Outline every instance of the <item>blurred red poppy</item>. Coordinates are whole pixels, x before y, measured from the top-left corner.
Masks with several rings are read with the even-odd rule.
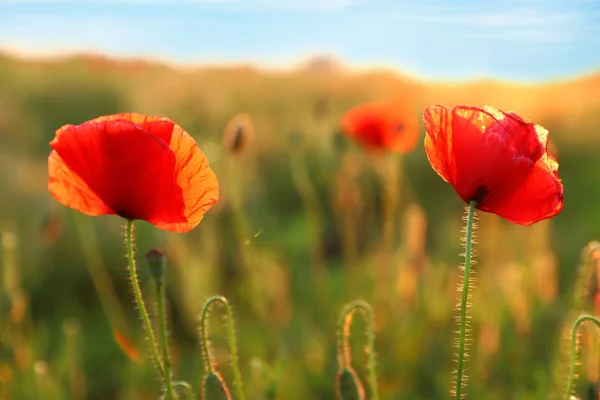
[[[342,117],[341,128],[342,133],[354,139],[370,150],[386,150],[401,153],[407,153],[413,150],[417,143],[419,135],[419,125],[417,116],[410,107],[399,101],[369,102],[352,108]]]
[[[425,151],[432,167],[446,182],[452,184],[458,194],[465,202],[476,201],[478,209],[495,214],[517,224],[528,225],[557,215],[564,207],[563,186],[558,175],[558,162],[547,152],[548,131],[542,127],[524,119],[513,113],[507,113],[488,106],[481,108],[469,106],[458,106],[452,109],[439,105],[425,108],[424,123],[426,132]]]
[[[55,138],[50,144],[53,149],[48,159],[49,177],[48,188],[52,195],[62,204],[88,215],[114,214],[129,219],[146,220],[161,229],[176,232],[187,232],[199,224],[204,214],[218,199],[218,182],[205,156],[190,135],[174,122],[164,117],[146,116],[135,112],[99,117],[79,125],[66,125],[57,130]]]

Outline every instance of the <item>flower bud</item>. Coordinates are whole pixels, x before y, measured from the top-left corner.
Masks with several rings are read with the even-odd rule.
[[[336,392],[339,400],[365,400],[365,392],[363,386],[354,369],[350,367],[338,371],[336,382]]]
[[[213,372],[206,374],[203,380],[203,400],[232,400],[230,393],[224,380],[221,375],[217,372]]]
[[[254,134],[252,121],[249,115],[245,114],[240,114],[231,119],[231,120],[227,125],[224,131],[223,138],[223,144],[227,152],[234,155],[242,154],[248,148]]]
[[[146,253],[145,257],[150,273],[153,278],[158,283],[162,283],[164,275],[165,267],[165,259],[164,252],[158,248],[154,248]]]

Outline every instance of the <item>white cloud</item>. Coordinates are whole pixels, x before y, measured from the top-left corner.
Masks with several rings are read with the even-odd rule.
[[[579,12],[540,12],[539,10],[527,9],[514,9],[505,11],[483,12],[479,11],[465,12],[453,12],[449,10],[443,13],[425,13],[425,12],[398,14],[404,20],[436,24],[451,25],[476,28],[500,28],[523,27],[538,27],[542,26],[547,27],[559,25],[567,25],[571,26],[582,21],[583,14]]]
[[[533,42],[541,44],[565,44],[571,42],[571,36],[562,32],[558,32],[553,30],[543,29],[514,29],[509,31],[503,30],[499,30],[484,32],[475,32],[464,34],[463,37],[468,38],[472,38],[501,41],[526,42],[530,43]]]
[[[571,42],[583,37],[595,26],[594,19],[594,14],[575,7],[556,7],[556,4],[551,7],[541,3],[535,6],[505,7],[496,11],[491,11],[489,7],[476,9],[463,7],[445,8],[443,12],[432,9],[420,9],[414,6],[411,13],[398,13],[397,18],[407,22],[429,25],[431,29],[440,30],[452,29],[457,38],[475,38],[511,41],[519,41],[523,43],[560,43]],[[524,2],[533,2],[538,0],[517,0]]]

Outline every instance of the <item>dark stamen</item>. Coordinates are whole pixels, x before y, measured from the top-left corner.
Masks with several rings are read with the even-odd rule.
[[[123,211],[116,209],[118,210],[115,210],[118,216],[122,217],[122,218],[131,220],[135,219],[127,213]]]
[[[472,200],[477,202],[477,204],[481,204],[482,203],[485,196],[489,193],[487,189],[483,186],[479,186],[474,194],[471,199]]]

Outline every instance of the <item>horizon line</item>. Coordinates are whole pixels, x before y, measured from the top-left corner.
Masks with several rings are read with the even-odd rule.
[[[158,65],[174,70],[186,71],[212,68],[222,69],[248,68],[273,73],[292,73],[305,69],[312,63],[322,60],[328,63],[338,72],[352,74],[367,74],[377,72],[386,72],[394,74],[399,78],[408,79],[417,82],[424,82],[429,84],[460,85],[482,82],[492,82],[512,84],[527,86],[542,86],[547,84],[566,83],[600,75],[600,65],[585,72],[540,80],[510,79],[496,77],[486,74],[477,75],[467,78],[437,77],[428,76],[399,67],[378,63],[363,63],[359,65],[348,62],[336,54],[323,52],[317,52],[299,57],[295,59],[282,62],[264,62],[253,60],[202,60],[188,61],[174,60],[167,57],[143,55],[137,54],[125,55],[87,49],[72,49],[41,51],[0,46],[0,55],[31,62],[58,62],[78,57],[103,58],[107,60],[118,62],[139,62]]]

